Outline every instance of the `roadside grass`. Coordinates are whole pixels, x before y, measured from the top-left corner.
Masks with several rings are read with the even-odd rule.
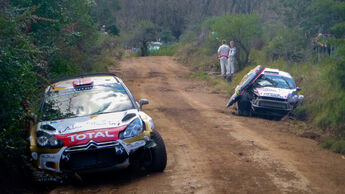
[[[198,72],[196,73],[192,73],[187,76],[187,78],[194,79],[196,79],[204,81],[207,85],[212,86],[212,93],[227,95],[230,95],[231,89],[229,84],[225,81],[218,77],[208,75],[207,73],[203,72]]]
[[[188,75],[188,78],[193,78],[193,79],[195,78],[206,81],[208,81],[212,78],[206,73],[202,72],[196,72],[198,73],[193,73]]]
[[[220,93],[226,95],[230,97],[233,93],[234,92],[236,87],[240,82],[245,74],[247,74],[251,69],[255,67],[254,65],[253,65],[245,67],[242,71],[235,73],[235,74],[231,82],[224,80],[220,77],[220,72],[216,72],[215,71],[216,75],[210,75],[206,72],[198,71],[195,73],[191,73],[188,77],[188,78],[195,79],[203,80],[204,81],[208,84],[213,87],[212,93]],[[202,67],[199,69],[207,69],[207,67],[202,68]]]
[[[177,45],[175,44],[171,45],[162,45],[159,50],[152,50],[148,52],[148,56],[173,56],[175,53],[177,49]],[[125,51],[123,55],[123,57],[127,58],[134,57],[139,57],[141,56],[141,52],[139,48],[136,52],[129,51]]]
[[[177,47],[177,45],[162,45],[159,50],[153,50],[149,51],[149,56],[173,56],[175,54]]]
[[[334,152],[342,154],[345,154],[345,139],[339,139],[332,137],[330,137],[328,138],[321,143],[321,147],[326,148],[324,149],[329,149]]]
[[[123,55],[124,58],[139,57],[140,57],[140,51],[134,52],[130,51],[130,52],[127,50],[126,50]]]
[[[101,51],[100,55],[96,57],[95,58],[93,61],[93,65],[91,70],[90,72],[92,73],[105,72],[107,71],[107,67],[111,65],[118,65],[120,60],[121,60],[123,53],[123,51],[121,50],[111,49],[109,50],[105,50]]]

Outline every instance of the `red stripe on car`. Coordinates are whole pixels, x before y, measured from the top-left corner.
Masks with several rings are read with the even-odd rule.
[[[260,97],[260,95],[259,90],[256,88],[255,89],[257,92]]]
[[[260,72],[251,82],[251,84],[255,82],[254,81],[260,76],[258,75],[262,75],[261,74],[265,69],[264,67]]]

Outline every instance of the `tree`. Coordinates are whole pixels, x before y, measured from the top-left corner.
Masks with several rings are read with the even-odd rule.
[[[277,24],[276,24],[275,28],[279,30],[273,34],[275,34],[273,38],[266,41],[268,41],[267,45],[265,49],[266,54],[270,59],[275,60],[282,58],[287,61],[297,62],[303,60],[304,58],[305,51],[306,47],[306,40],[302,32],[297,29],[293,28],[291,28],[281,27],[280,30]]]
[[[152,22],[148,21],[142,21],[138,22],[136,27],[132,32],[132,36],[130,42],[132,42],[132,44],[139,46],[141,51],[141,56],[148,56],[148,44],[150,41],[154,41],[156,38],[156,30],[155,26]]]
[[[95,4],[96,4],[91,10],[91,15],[96,24],[98,28],[100,28],[104,25],[106,31],[114,35],[119,35],[119,29],[116,24],[116,15],[117,11],[121,8],[119,0],[110,0],[112,1],[106,0],[95,0]]]
[[[158,37],[160,40],[161,41],[164,43],[170,43],[176,40],[175,39],[175,38],[170,30],[166,28],[162,28],[158,33]]]
[[[42,97],[43,89],[53,80],[59,77],[93,71],[97,68],[98,61],[102,61],[101,53],[109,42],[111,36],[97,30],[90,12],[95,5],[93,0],[56,0],[52,1],[38,0],[10,0],[0,1],[0,121],[0,173],[0,189],[5,192],[14,192],[5,190],[1,187],[13,187],[12,183],[19,187],[27,176],[31,177],[28,156],[27,125],[28,115],[39,110],[39,102]]]
[[[254,15],[247,15],[239,14],[237,15],[230,15],[219,17],[214,17],[209,19],[204,22],[203,26],[211,29],[211,31],[218,32],[219,39],[234,40],[236,46],[238,50],[236,57],[238,64],[240,70],[248,64],[250,51],[252,42],[255,38],[260,36],[261,32],[261,28],[259,24],[259,20],[258,16]]]

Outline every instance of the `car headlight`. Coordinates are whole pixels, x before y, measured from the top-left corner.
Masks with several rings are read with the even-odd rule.
[[[293,93],[290,93],[288,96],[288,102],[292,104],[297,102],[298,98],[298,96]]]
[[[62,141],[63,140],[59,140],[47,133],[42,131],[37,131],[37,144],[39,147],[50,148],[59,148],[64,146],[64,145]]]
[[[154,130],[155,126],[154,128],[154,123],[152,119],[150,119],[149,122],[149,124],[152,130]]]
[[[121,139],[125,139],[133,137],[138,135],[143,132],[144,128],[144,126],[142,120],[140,118],[136,118],[138,119],[133,120],[127,127],[124,131],[119,134],[119,138]]]

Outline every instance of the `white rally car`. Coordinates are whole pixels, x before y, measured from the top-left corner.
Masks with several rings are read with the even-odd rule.
[[[163,171],[166,166],[167,159],[165,147],[163,140],[155,128],[152,119],[141,110],[143,104],[148,104],[148,100],[140,100],[140,105],[136,102],[130,92],[119,77],[110,73],[103,73],[101,74],[91,74],[72,77],[61,80],[52,84],[46,89],[44,98],[41,105],[40,116],[31,129],[30,140],[31,155],[38,168],[51,172],[61,174],[85,172],[113,169],[114,168],[121,168],[133,165],[144,167],[150,171]]]
[[[240,84],[236,87],[235,92],[228,102],[227,108],[237,102],[237,109],[239,115],[249,116],[252,113],[271,115],[279,118],[285,115],[303,102],[304,96],[297,93],[302,89],[296,87],[293,79],[289,73],[274,69],[266,68],[263,66],[257,66],[244,76]]]

